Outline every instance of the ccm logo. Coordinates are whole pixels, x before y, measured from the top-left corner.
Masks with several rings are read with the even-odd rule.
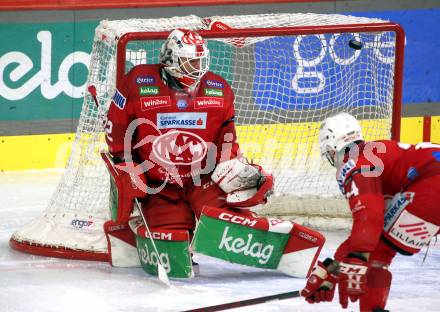
[[[158,240],[172,240],[172,233],[165,233],[155,232],[151,232],[151,238]],[[148,232],[145,233],[147,238],[150,238],[150,235],[149,237]]]
[[[255,226],[257,223],[257,221],[256,220],[252,220],[244,217],[233,215],[226,213],[222,213],[219,215],[219,219],[233,223],[245,225],[247,225],[251,227]]]
[[[367,267],[362,265],[354,265],[343,263],[341,263],[339,268],[340,272],[347,274],[356,274],[365,275],[367,271]]]
[[[314,237],[311,235],[307,233],[305,233],[301,231],[301,232],[298,233],[298,237],[299,236],[313,243],[316,243],[317,239],[318,238]]]

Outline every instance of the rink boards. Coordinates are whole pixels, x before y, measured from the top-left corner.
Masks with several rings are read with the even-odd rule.
[[[277,159],[290,155],[308,155],[316,153],[317,134],[319,126],[318,121],[308,123],[268,124],[238,126],[237,131],[241,147],[247,157],[257,162],[267,156]],[[72,132],[62,134],[33,135],[23,136],[6,136],[0,137],[0,171],[7,171],[52,168],[63,168],[67,162],[75,136]],[[401,119],[401,142],[414,143],[423,141],[424,123],[423,117],[409,117]],[[433,116],[431,120],[431,142],[440,142],[440,116]],[[362,127],[367,128],[371,125],[372,121],[362,121]],[[377,134],[367,135],[367,139],[378,139]]]

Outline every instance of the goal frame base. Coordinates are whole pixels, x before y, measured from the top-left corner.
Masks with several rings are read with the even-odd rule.
[[[87,251],[81,250],[77,250],[61,247],[49,246],[51,245],[45,246],[38,244],[33,244],[26,242],[20,242],[11,237],[9,242],[9,246],[13,249],[17,251],[29,254],[40,256],[51,257],[63,259],[74,260],[84,260],[91,261],[110,262],[110,255],[107,253]]]

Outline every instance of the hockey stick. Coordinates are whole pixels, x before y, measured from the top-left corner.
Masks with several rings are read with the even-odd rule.
[[[99,111],[101,107],[97,98],[97,94],[96,87],[93,85],[89,85],[87,89],[91,96],[94,101],[95,105],[99,113]],[[101,118],[102,116],[103,120],[103,124],[105,127],[106,119],[103,115],[98,116]],[[102,112],[101,113],[102,115]]]
[[[157,255],[158,263],[157,262],[158,276],[159,280],[160,280],[168,286],[170,286],[170,282],[166,271],[164,267],[157,248],[155,243],[153,239],[149,228],[144,215],[142,211],[141,206],[137,198],[134,199],[134,200],[140,215],[142,219],[148,235],[152,244],[153,248]]]
[[[190,310],[186,310],[182,312],[208,312],[228,310],[229,309],[243,307],[258,304],[265,303],[270,301],[287,299],[299,297],[300,295],[300,291],[293,291],[291,292],[280,293],[278,294],[254,298],[250,299],[237,301],[217,305],[209,306]]]
[[[88,90],[94,101],[97,108],[101,107],[100,106],[97,98],[97,94],[96,87],[94,85],[90,85],[89,87],[88,85]]]

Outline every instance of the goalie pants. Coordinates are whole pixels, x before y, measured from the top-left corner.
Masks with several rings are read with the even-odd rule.
[[[183,188],[173,185],[167,185],[157,194],[149,195],[141,201],[144,214],[150,227],[159,227],[171,229],[182,229],[193,230],[195,227],[195,218],[199,218],[202,211],[205,205],[218,208],[227,208],[226,201],[226,194],[211,180],[210,176],[202,176],[200,186],[191,185]]]

